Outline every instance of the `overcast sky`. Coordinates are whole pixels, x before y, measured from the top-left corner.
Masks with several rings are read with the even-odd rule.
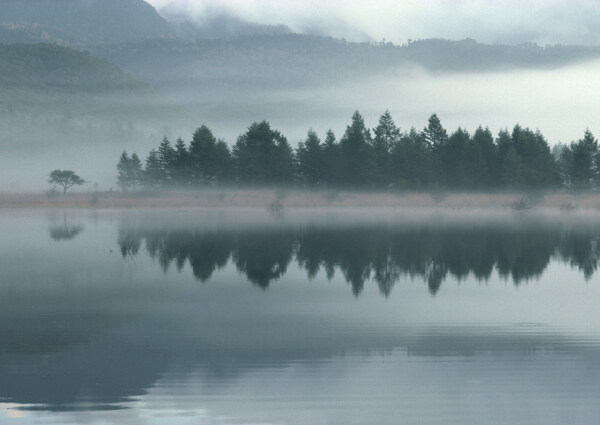
[[[600,0],[594,0],[470,0],[466,1],[456,0],[238,0],[147,0],[159,9],[168,5],[190,12],[199,22],[209,14],[219,11],[228,11],[250,21],[267,24],[284,24],[298,32],[323,32],[334,36],[357,40],[368,38],[377,41],[384,39],[398,43],[403,43],[410,39],[437,37],[456,39],[471,37],[483,42],[515,43],[533,41],[542,44],[550,43],[575,44],[600,44]]]

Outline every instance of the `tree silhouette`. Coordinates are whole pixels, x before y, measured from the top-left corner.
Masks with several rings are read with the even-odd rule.
[[[86,182],[73,171],[69,170],[64,170],[56,169],[50,173],[48,182],[52,184],[57,184],[63,188],[63,195],[70,188],[77,185],[82,185]]]

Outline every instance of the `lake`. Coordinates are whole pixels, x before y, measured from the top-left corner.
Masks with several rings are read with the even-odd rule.
[[[347,209],[309,209],[271,213],[258,209],[119,211],[0,211],[0,424],[322,424],[600,424],[600,233],[600,214],[578,211],[567,213],[466,210],[377,210]]]

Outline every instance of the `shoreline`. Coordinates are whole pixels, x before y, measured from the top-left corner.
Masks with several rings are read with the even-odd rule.
[[[0,210],[20,209],[120,209],[187,208],[313,208],[317,207],[352,208],[453,208],[507,208],[517,210],[526,210],[534,208],[554,208],[566,211],[581,209],[600,211],[600,193],[591,193],[572,194],[561,192],[536,193],[506,192],[491,193],[463,192],[377,192],[342,190],[314,190],[265,188],[261,189],[241,189],[225,188],[223,189],[171,190],[155,192],[76,192],[51,196],[43,193],[0,193]]]

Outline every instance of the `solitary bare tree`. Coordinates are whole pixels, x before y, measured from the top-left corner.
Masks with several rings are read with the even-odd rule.
[[[56,169],[50,173],[48,182],[52,184],[56,184],[63,187],[63,194],[65,194],[68,189],[76,185],[81,185],[86,182],[73,171],[69,170],[62,170]]]

